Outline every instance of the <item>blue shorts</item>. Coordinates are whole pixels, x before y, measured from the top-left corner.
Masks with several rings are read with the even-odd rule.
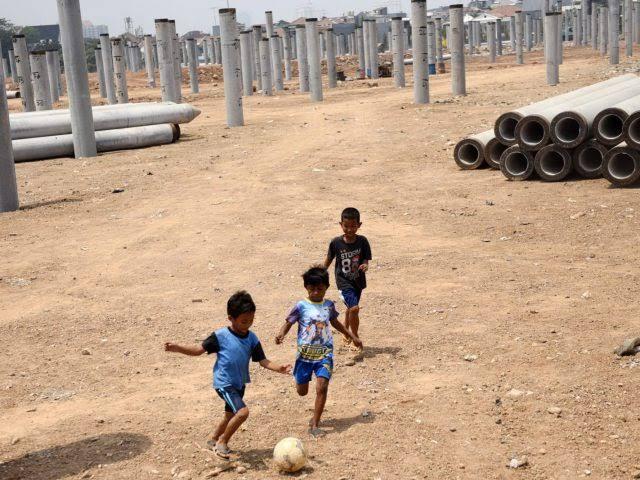
[[[313,373],[317,378],[321,377],[330,380],[331,378],[333,367],[333,361],[332,357],[325,357],[324,359],[314,362],[307,362],[297,358],[294,368],[293,375],[297,384],[307,384],[311,381]]]
[[[245,393],[245,387],[239,390],[234,387],[230,386],[226,386],[226,387],[215,389],[217,393],[225,402],[225,412],[236,413],[242,408],[247,407],[243,400],[243,397]]]
[[[360,297],[361,299],[362,290],[358,289],[348,288],[347,289],[339,290],[340,296],[347,308],[351,308],[359,305]]]

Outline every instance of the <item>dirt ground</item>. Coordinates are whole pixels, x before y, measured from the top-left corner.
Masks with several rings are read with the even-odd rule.
[[[212,358],[191,358],[163,352],[163,341],[198,342],[226,323],[226,299],[237,289],[248,289],[259,307],[254,328],[271,360],[294,362],[294,331],[280,347],[272,341],[290,306],[305,295],[300,276],[306,267],[323,259],[330,239],[339,234],[339,213],[345,206],[359,207],[374,256],[361,310],[365,360],[345,367],[346,352],[339,347],[325,418],[326,437],[314,441],[306,432],[314,396],[297,398],[292,379],[251,366],[253,382],[246,391],[251,417],[232,442],[240,469],[220,473],[220,479],[281,479],[269,464],[274,443],[287,435],[302,438],[310,454],[309,466],[296,478],[323,479],[631,479],[640,472],[640,398],[637,393],[640,359],[615,357],[612,350],[627,337],[640,335],[637,304],[640,293],[638,233],[640,205],[637,189],[614,189],[604,180],[573,180],[557,184],[507,181],[498,171],[459,171],[452,160],[453,144],[465,135],[488,129],[500,112],[636,68],[628,59],[615,69],[587,48],[567,51],[558,87],[547,87],[540,53],[527,54],[525,66],[515,66],[511,55],[490,66],[485,59],[474,59],[468,67],[468,96],[451,98],[449,73],[431,78],[431,105],[412,105],[412,89],[396,90],[390,80],[345,83],[314,104],[290,82],[290,90],[270,98],[255,96],[244,99],[246,127],[226,129],[222,85],[210,77],[199,96],[185,95],[203,114],[184,128],[181,142],[169,146],[106,154],[93,159],[61,159],[16,165],[22,210],[0,216],[0,461],[0,479],[205,479],[219,463],[202,447],[222,411],[223,404],[211,389]],[[146,90],[142,73],[131,80],[131,100],[158,100],[159,90]],[[529,462],[517,470],[506,467],[513,457]],[[338,299],[333,286],[328,298]]]

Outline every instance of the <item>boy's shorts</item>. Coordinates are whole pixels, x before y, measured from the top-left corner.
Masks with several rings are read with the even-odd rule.
[[[347,289],[339,290],[340,297],[348,309],[359,305],[360,297],[361,299],[362,290],[358,289],[348,288]]]
[[[243,400],[245,392],[245,387],[239,390],[230,385],[225,387],[215,389],[217,393],[225,402],[225,412],[236,413],[242,408],[247,407]]]
[[[307,362],[297,358],[294,368],[293,375],[297,384],[307,384],[311,381],[313,373],[318,378],[322,377],[330,381],[333,368],[333,360],[330,356],[315,362]]]

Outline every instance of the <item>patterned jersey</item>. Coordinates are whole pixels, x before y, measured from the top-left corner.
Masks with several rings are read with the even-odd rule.
[[[330,322],[338,317],[334,302],[330,300],[325,300],[320,303],[312,302],[307,299],[298,302],[289,313],[286,320],[291,324],[298,323],[298,335],[297,339],[298,347],[298,359],[309,362],[315,362],[320,361],[326,357],[333,357],[333,341]]]

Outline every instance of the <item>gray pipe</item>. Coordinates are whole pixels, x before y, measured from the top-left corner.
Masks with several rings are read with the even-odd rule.
[[[254,71],[257,84],[257,90],[262,90],[262,77],[260,57],[260,43],[262,39],[262,27],[259,25],[254,25],[252,28],[252,43],[254,59]]]
[[[13,83],[18,86],[18,76],[16,63],[15,54],[13,48],[12,48],[8,50],[9,55],[9,59],[11,70]]]
[[[122,41],[120,38],[113,38],[111,41],[111,46],[113,58],[114,73],[116,84],[116,97],[119,104],[128,103],[128,90],[126,74],[126,67],[124,57],[124,53]]]
[[[586,95],[600,90],[638,78],[636,75],[630,74],[620,76],[559,95],[513,110],[504,113],[499,116],[495,123],[494,130],[497,138],[503,143],[509,145],[513,145],[517,142],[515,132],[517,124],[527,115],[533,114],[552,106],[578,98],[582,98]]]
[[[102,54],[106,93],[109,104],[116,104],[117,102],[112,52],[109,34],[100,34],[100,42]]]
[[[285,80],[290,81],[292,78],[292,67],[291,63],[292,59],[292,44],[289,29],[285,27],[283,30],[284,34],[283,39],[283,44],[284,48],[283,50],[284,54],[285,74]]]
[[[620,16],[619,9],[619,0],[609,0],[609,20],[608,24],[609,34],[609,45],[610,65],[619,64],[619,20]]]
[[[95,59],[100,95],[101,98],[107,98],[107,95],[105,82],[103,61],[102,56],[102,52],[101,48],[97,47],[94,52],[95,54]],[[53,96],[53,90],[57,90],[57,86],[51,85],[53,80],[52,71],[53,65],[48,68],[50,78],[50,82],[52,94]],[[53,52],[47,52],[47,62],[49,65],[49,53],[53,54]],[[51,59],[53,62],[53,55],[51,55]],[[53,75],[55,75],[54,71]]]
[[[640,149],[640,111],[636,111],[628,116],[623,125],[623,136],[624,140],[631,148]]]
[[[533,174],[535,170],[535,152],[527,151],[522,150],[519,145],[513,145],[504,151],[500,159],[500,170],[507,179],[515,181],[521,181],[529,179]]]
[[[364,40],[363,27],[356,27],[356,37],[358,60],[358,65],[359,73],[358,78],[363,79],[366,77],[366,61]]]
[[[626,55],[628,57],[633,57],[633,25],[632,21],[633,17],[633,5],[631,0],[625,0],[624,4],[625,6],[625,14],[624,21],[625,33]]]
[[[491,139],[495,138],[493,131],[490,130],[474,135],[465,138],[456,144],[454,148],[454,160],[460,169],[465,170],[474,170],[482,167],[485,163],[485,152],[486,146]]]
[[[427,20],[427,42],[428,62],[431,68],[432,64],[435,70],[436,57],[435,32],[435,24],[432,20]]]
[[[575,9],[574,36],[574,47],[579,47],[582,43],[582,9]]]
[[[553,86],[557,85],[559,82],[559,72],[557,26],[555,13],[545,13],[545,22],[544,26],[545,36],[544,48],[546,68],[546,76],[547,84]]]
[[[445,66],[443,58],[443,26],[441,17],[436,17],[434,21],[435,27],[435,37],[436,63],[437,73],[445,73]]]
[[[21,95],[21,100],[24,112],[36,111],[33,87],[31,81],[32,76],[26,39],[24,35],[14,35],[12,39],[17,71],[17,82]]]
[[[225,100],[227,116],[227,125],[230,127],[240,126],[244,125],[244,121],[242,103],[242,98],[239,81],[240,75],[240,66],[237,64],[239,43],[237,36],[236,10],[233,8],[219,9],[220,26],[224,84]]]
[[[259,43],[259,47],[261,63],[261,75],[262,91],[263,95],[271,96],[273,94],[272,87],[271,73],[270,60],[270,41],[266,38],[262,38]]]
[[[608,150],[605,146],[601,144],[595,139],[590,139],[574,150],[572,154],[572,161],[574,170],[581,176],[585,178],[597,178],[602,176],[602,171],[604,164],[604,158]]]
[[[591,25],[591,43],[593,51],[598,49],[598,35],[601,34],[598,30],[598,8],[592,4]]]
[[[188,67],[189,63],[189,56],[186,44],[186,41],[182,40],[181,42],[180,40],[180,45],[182,53],[182,64],[187,67]]]
[[[463,4],[455,4],[449,6],[449,11],[451,26],[451,39],[446,39],[451,53],[451,82],[453,95],[466,95],[466,79],[464,49],[464,35],[463,8]]]
[[[599,30],[600,34],[599,38],[600,42],[599,47],[601,56],[606,56],[608,47],[608,9],[605,7],[599,7]]]
[[[640,177],[640,153],[637,149],[629,147],[625,142],[608,151],[605,156],[602,171],[603,176],[613,185],[625,187],[630,186],[636,183]]]
[[[413,56],[414,61],[413,65],[414,87],[414,102],[418,104],[425,104],[429,103],[429,85],[428,62],[427,39],[427,25],[426,0],[412,0],[411,4],[412,10],[411,14],[412,34]]]
[[[156,87],[155,71],[154,65],[153,54],[152,35],[144,35],[145,63],[148,81],[148,85],[151,89]],[[197,62],[197,55],[196,60]]]
[[[97,151],[102,152],[141,148],[172,143],[179,139],[179,128],[174,125],[153,125],[95,132]],[[73,156],[74,150],[72,135],[60,135],[60,136],[32,138],[12,141],[16,162],[30,161],[60,157]]]
[[[516,53],[516,64],[524,64],[523,49],[523,13],[520,11],[515,11],[515,31],[516,45],[515,49]]]
[[[222,49],[221,45],[221,41],[220,37],[215,37],[213,40],[213,47],[217,61],[218,64],[222,64],[222,52],[221,54]]]
[[[370,20],[368,28],[370,47],[369,49],[370,53],[371,75],[371,79],[378,79],[379,77],[378,45],[377,38],[378,31],[377,26],[376,20]]]
[[[34,99],[37,111],[50,110],[53,108],[50,89],[48,71],[47,72],[46,51],[38,51],[32,53],[30,56],[30,65],[32,73],[32,81],[34,92]]]
[[[595,116],[592,126],[594,136],[598,141],[604,145],[612,147],[624,141],[624,126],[625,122],[630,115],[640,110],[640,96],[635,96],[616,104],[601,111]]]
[[[5,78],[0,76],[0,213],[18,210],[19,206],[19,202],[13,152],[10,133],[10,125],[8,109],[7,94],[5,88]]]
[[[509,20],[509,38],[511,50],[515,52],[516,48],[516,23],[515,16],[511,16]]]
[[[50,95],[53,103],[59,102],[60,98],[60,94],[59,79],[58,70],[59,66],[56,63],[56,52],[52,51],[47,51],[46,54],[47,70],[49,79]],[[102,89],[101,92],[102,95]]]
[[[306,33],[304,25],[296,25],[296,37],[297,57],[298,65],[299,85],[299,89],[301,93],[309,92],[309,67],[307,54]]]
[[[76,158],[95,157],[97,153],[88,77],[82,22],[79,0],[58,0],[57,4],[60,27],[60,35],[63,51],[64,65],[70,108],[74,151]]]
[[[557,145],[551,144],[543,148],[535,154],[534,163],[534,168],[539,177],[544,181],[551,182],[556,182],[564,180],[572,171],[572,156],[569,150],[567,150]]]
[[[251,46],[251,40],[252,30],[245,30],[240,33],[240,46],[242,69],[243,91],[244,95],[249,96],[253,95],[253,72],[252,67],[254,59],[253,58],[253,52]]]
[[[490,63],[496,63],[496,27],[495,22],[486,22],[487,33],[487,37],[489,53],[489,59]]]
[[[174,101],[176,97],[173,63],[173,42],[170,36],[169,19],[155,19],[156,37],[156,42],[157,46],[160,82],[161,93],[163,102]]]
[[[191,92],[193,94],[199,94],[198,64],[198,60],[196,46],[196,40],[192,38],[188,38],[186,41],[187,55],[189,69]]]
[[[305,21],[308,60],[309,64],[309,79],[311,98],[312,101],[322,101],[323,99],[321,71],[321,67],[319,37],[317,29],[317,18],[307,18]]]
[[[497,56],[502,56],[503,52],[502,53],[502,48],[503,44],[502,43],[503,39],[502,32],[502,20],[500,19],[496,19],[495,23],[496,37],[496,52]]]
[[[592,136],[592,130],[594,119],[601,111],[609,106],[616,104],[631,97],[640,95],[640,77],[638,81],[624,84],[624,90],[620,90],[609,93],[605,92],[588,97],[589,101],[581,104],[564,109],[553,118],[551,124],[551,137],[554,142],[566,148],[575,148]]]
[[[277,35],[273,35],[270,40],[271,62],[272,72],[273,76],[272,80],[274,89],[277,91],[283,91],[284,87],[282,69],[282,64],[280,60],[280,47],[279,40]]]
[[[404,52],[404,39],[402,29],[403,28],[402,21],[402,17],[393,17],[391,23],[392,40],[393,60],[393,74],[395,87],[404,88],[406,83],[405,80]]]
[[[269,64],[271,69],[270,76],[272,83],[272,87],[275,88],[275,74],[273,70],[275,68],[275,64],[273,62],[273,51],[272,37],[274,34],[273,19],[273,15],[272,11],[265,11],[265,20],[266,38],[269,40],[270,58]]]
[[[20,98],[20,91],[18,90],[7,90],[6,93],[6,98],[9,99],[15,99]]]
[[[172,42],[173,63],[172,64],[174,77],[175,91],[174,89],[175,96],[172,100],[176,103],[182,102],[182,70],[180,64],[180,55],[179,38],[176,32],[176,27],[175,20],[169,19],[168,23],[169,29],[169,38]]]
[[[327,66],[328,88],[337,88],[336,58],[336,51],[335,49],[336,45],[335,36],[332,29],[330,28],[325,31],[326,40],[325,42],[327,49]]]

